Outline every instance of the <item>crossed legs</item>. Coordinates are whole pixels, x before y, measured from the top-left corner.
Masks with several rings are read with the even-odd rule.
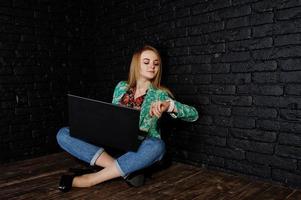
[[[137,152],[128,152],[116,159],[112,157],[102,148],[88,143],[78,139],[70,136],[70,132],[68,126],[60,129],[57,135],[57,140],[59,145],[65,150],[74,156],[92,165],[103,167],[99,172],[87,174],[80,176],[74,177],[72,184],[73,187],[89,187],[120,176],[124,177],[131,173],[135,171],[146,167],[161,159],[165,152],[165,146],[164,142],[160,139],[156,138],[148,138],[143,141],[139,148]]]

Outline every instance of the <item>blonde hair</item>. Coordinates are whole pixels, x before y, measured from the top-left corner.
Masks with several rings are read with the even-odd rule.
[[[144,46],[134,53],[131,61],[129,73],[128,78],[128,82],[127,80],[128,86],[129,88],[136,87],[136,83],[138,78],[140,75],[140,68],[141,66],[140,61],[141,55],[144,51],[149,50],[153,52],[157,55],[159,62],[159,67],[158,71],[156,75],[151,81],[152,86],[157,89],[160,89],[167,92],[171,97],[174,97],[170,90],[167,88],[161,85],[162,67],[162,62],[161,57],[159,51],[155,48],[149,45],[146,45]]]

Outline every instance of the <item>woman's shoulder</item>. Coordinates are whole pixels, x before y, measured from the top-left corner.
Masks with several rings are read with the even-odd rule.
[[[122,81],[118,82],[118,83],[115,88],[118,89],[123,89],[127,88],[128,85],[126,81]]]
[[[117,86],[127,86],[127,84],[128,86],[127,81],[121,81],[119,82],[118,82]]]
[[[170,96],[167,88],[165,87],[161,87],[163,88],[153,88],[153,92],[154,91],[156,95],[161,96]]]

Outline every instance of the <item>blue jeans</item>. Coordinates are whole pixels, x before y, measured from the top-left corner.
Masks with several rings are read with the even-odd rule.
[[[115,161],[115,163],[120,172],[121,176],[125,177],[129,174],[135,171],[142,169],[151,165],[155,162],[161,160],[165,152],[165,144],[162,139],[151,137],[147,137],[140,145],[137,152],[128,152],[119,157]],[[68,127],[63,127],[58,131],[57,136],[57,140],[59,145],[65,150],[77,158],[83,161],[88,163],[93,166],[98,158],[104,150],[102,147],[99,147],[76,138],[70,136],[70,132]]]

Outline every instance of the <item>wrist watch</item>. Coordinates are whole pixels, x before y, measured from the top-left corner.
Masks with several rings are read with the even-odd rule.
[[[168,112],[170,113],[173,112],[175,105],[174,101],[170,99],[169,99],[166,101],[170,103],[167,111]]]

